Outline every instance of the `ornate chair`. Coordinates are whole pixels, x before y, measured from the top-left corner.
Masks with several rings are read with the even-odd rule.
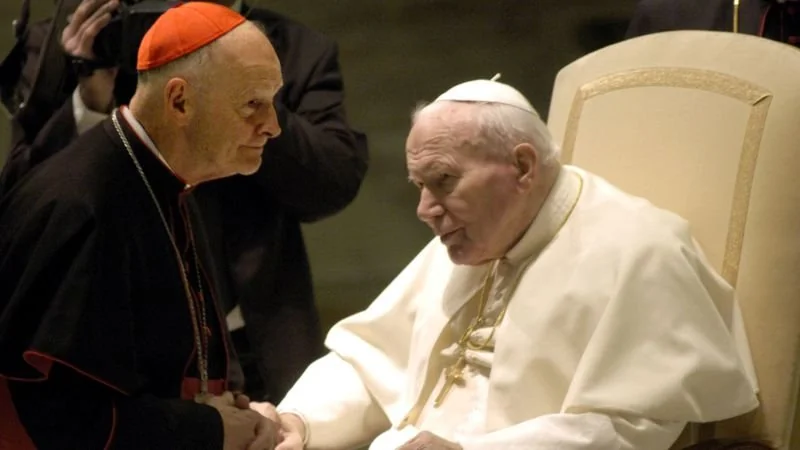
[[[564,67],[556,78],[548,121],[555,140],[561,143],[563,162],[590,170],[629,192],[644,198],[687,219],[710,261],[737,290],[742,312],[731,320],[743,320],[760,389],[761,407],[752,414],[712,424],[691,424],[674,448],[714,438],[764,438],[781,450],[800,450],[800,415],[797,410],[800,387],[800,50],[783,44],[751,36],[703,31],[679,31],[643,36],[596,51]]]

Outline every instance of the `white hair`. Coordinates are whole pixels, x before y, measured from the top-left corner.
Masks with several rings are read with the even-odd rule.
[[[507,160],[512,157],[512,149],[521,143],[527,143],[534,147],[544,166],[550,166],[557,163],[560,155],[560,148],[553,140],[548,128],[538,115],[506,104],[482,102],[460,102],[476,106],[476,112],[472,118],[477,126],[477,141],[473,145],[480,150],[487,152],[488,156]],[[416,122],[422,112],[434,104],[420,104],[414,111],[412,117],[412,124]]]

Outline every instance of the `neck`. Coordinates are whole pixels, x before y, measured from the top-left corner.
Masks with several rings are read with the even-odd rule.
[[[522,200],[524,201],[519,219],[513,228],[518,231],[513,235],[513,239],[505,249],[504,255],[517,245],[538,216],[545,202],[549,196],[557,180],[560,170],[560,166],[556,165],[553,167],[548,167],[543,170],[540,183],[537,187],[533,189],[528,197]]]
[[[201,161],[191,155],[189,146],[186,139],[178,133],[173,131],[177,128],[170,125],[167,119],[153,112],[160,110],[157,105],[148,105],[147,101],[142,101],[134,96],[130,103],[129,108],[131,112],[144,129],[148,136],[153,142],[157,150],[175,175],[188,184],[193,186],[213,178],[204,168]],[[147,115],[143,111],[148,111]]]

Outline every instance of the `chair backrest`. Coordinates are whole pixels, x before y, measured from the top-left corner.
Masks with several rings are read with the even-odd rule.
[[[737,290],[760,388],[761,408],[752,414],[713,425],[711,437],[751,436],[767,438],[779,449],[800,449],[800,415],[798,409],[800,378],[800,162],[800,52],[793,47],[753,36],[701,31],[677,31],[639,37],[593,52],[562,69],[556,78],[548,124],[555,140],[562,145],[562,161],[594,172],[630,193],[647,198],[660,207],[676,212],[691,223],[694,235],[715,267]]]

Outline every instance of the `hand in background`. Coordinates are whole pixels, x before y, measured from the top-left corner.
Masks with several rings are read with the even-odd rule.
[[[110,21],[113,13],[119,6],[119,0],[82,0],[74,12],[68,19],[68,25],[63,29],[61,42],[66,53],[73,56],[89,60],[95,60],[96,56],[93,50],[94,42],[97,35]],[[109,113],[113,107],[114,95],[114,85],[118,69],[113,67],[108,69],[96,69],[91,76],[79,78],[79,92],[84,103],[89,109],[98,112]]]

